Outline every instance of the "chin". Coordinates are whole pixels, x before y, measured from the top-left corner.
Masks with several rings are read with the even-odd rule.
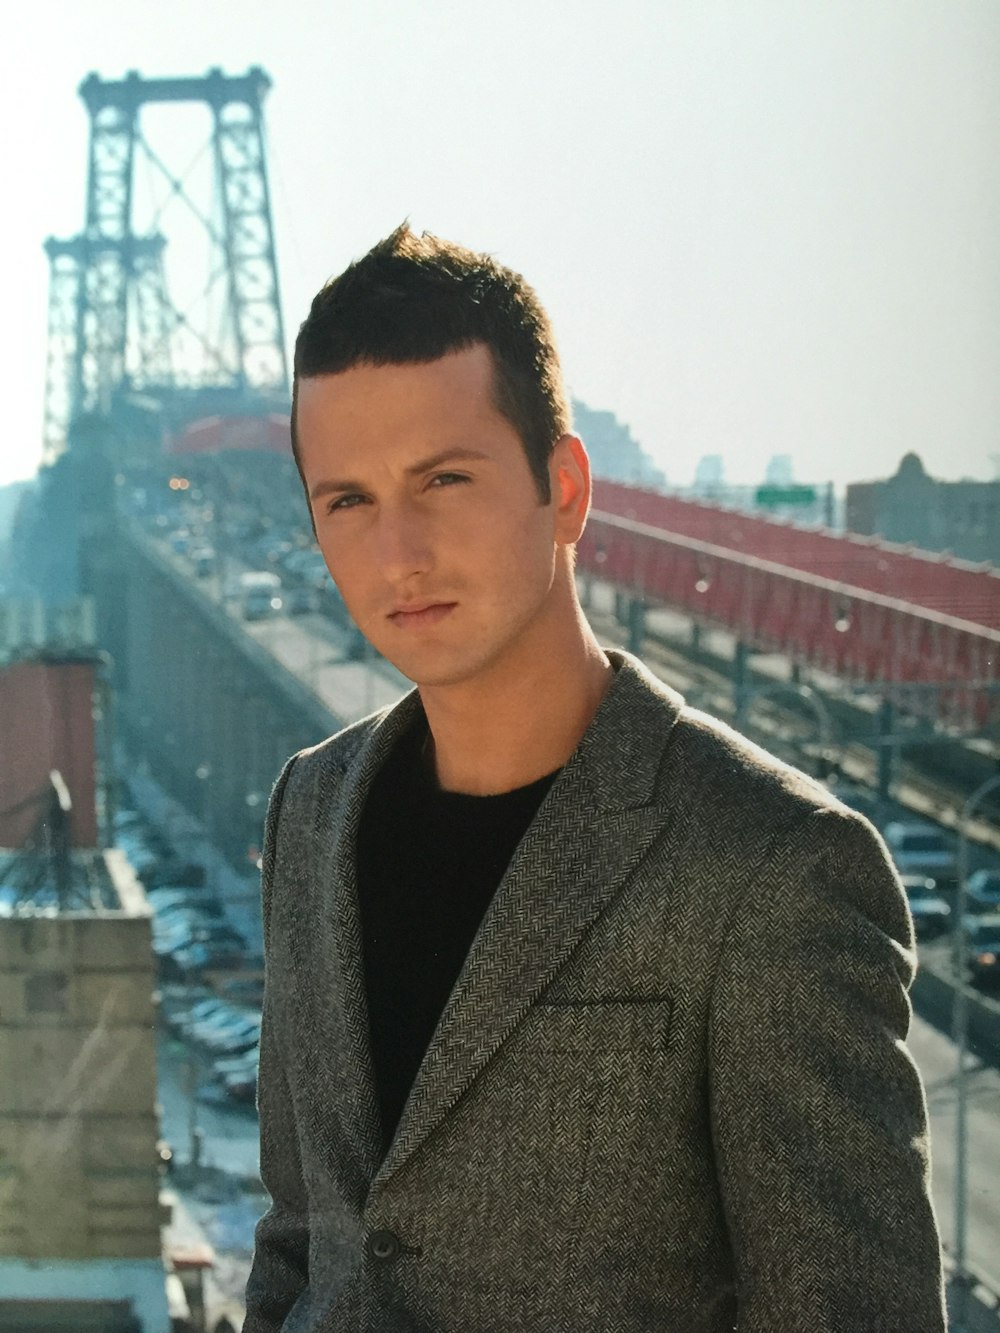
[[[405,656],[397,653],[394,658],[386,655],[391,664],[419,688],[441,688],[465,684],[487,674],[493,660],[486,655],[468,656],[463,659],[453,655],[428,653],[424,655],[413,653]]]

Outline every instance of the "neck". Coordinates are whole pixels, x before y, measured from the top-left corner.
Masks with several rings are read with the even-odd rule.
[[[437,778],[443,789],[484,796],[509,791],[539,779],[565,764],[575,749],[613,679],[614,672],[574,597],[565,617],[545,635],[546,644],[529,643],[484,678],[446,687],[420,687],[421,699],[428,719]]]

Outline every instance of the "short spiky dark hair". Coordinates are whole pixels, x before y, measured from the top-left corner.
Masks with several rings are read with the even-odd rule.
[[[550,501],[548,462],[554,443],[570,429],[570,410],[550,322],[533,289],[519,275],[489,257],[426,233],[416,236],[405,223],[320,289],[298,334],[295,351],[292,414],[292,448],[301,473],[295,418],[298,380],[346,370],[360,364],[385,365],[427,362],[481,342],[487,346],[493,358],[495,404],[520,435],[542,502]]]

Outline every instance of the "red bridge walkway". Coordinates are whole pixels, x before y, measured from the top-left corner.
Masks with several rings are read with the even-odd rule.
[[[805,528],[607,481],[595,482],[593,511],[578,552],[578,567],[611,582],[645,604],[669,605],[732,631],[751,650],[783,653],[795,660],[896,696],[918,711],[934,713],[945,724],[980,728],[1000,719],[1000,570],[869,538]]]

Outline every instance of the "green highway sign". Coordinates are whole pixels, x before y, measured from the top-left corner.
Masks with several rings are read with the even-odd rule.
[[[805,506],[815,504],[817,496],[815,487],[804,485],[793,485],[789,486],[759,486],[755,493],[756,505],[763,507],[794,506]]]

